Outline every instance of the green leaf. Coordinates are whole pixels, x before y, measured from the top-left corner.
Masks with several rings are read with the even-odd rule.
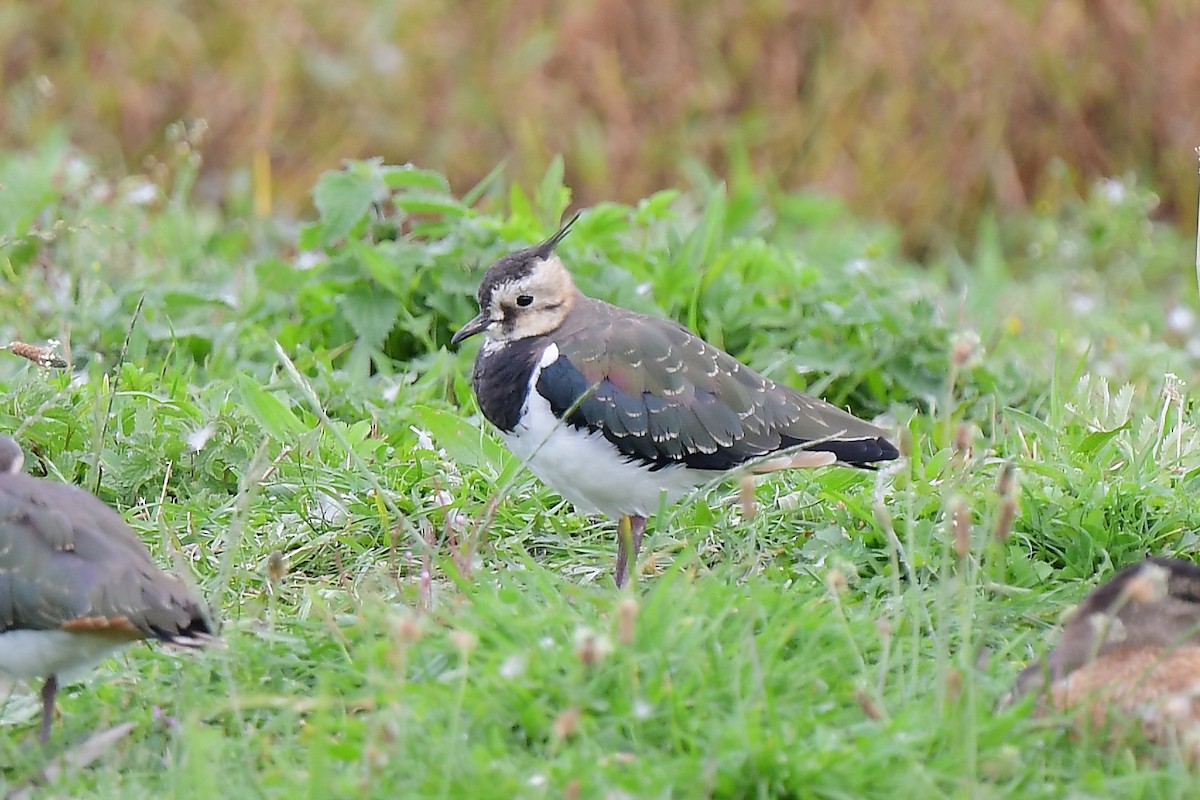
[[[417,406],[414,411],[422,426],[429,431],[437,446],[445,450],[452,460],[461,465],[476,466],[489,463],[499,472],[515,460],[493,440],[486,436],[482,430],[465,419],[461,414],[430,406]]]
[[[514,184],[510,188],[509,196],[510,214],[510,224],[514,223],[521,226],[537,222],[531,203],[525,193],[518,185]]]
[[[478,183],[467,192],[462,198],[462,203],[468,207],[472,207],[485,195],[494,191],[498,193],[502,191],[502,180],[507,163],[506,161],[501,161]]]
[[[642,200],[637,205],[635,217],[635,223],[640,226],[644,226],[668,218],[670,208],[681,194],[678,190],[666,189],[657,192],[649,197]]]
[[[448,180],[442,175],[436,172],[417,168],[411,165],[390,166],[383,169],[383,179],[387,187],[393,189],[420,189],[442,193],[449,193],[450,189]]]
[[[401,300],[394,295],[372,290],[368,288],[356,288],[337,297],[337,302],[347,323],[351,326],[361,343],[373,350],[378,350],[396,323],[397,318],[401,312]]]
[[[353,227],[366,217],[374,201],[380,197],[385,187],[379,175],[360,168],[346,171],[326,172],[319,179],[313,193],[314,202],[320,215],[322,226],[321,244],[327,246],[349,233]]]
[[[564,163],[561,155],[556,155],[552,160],[537,189],[536,201],[543,220],[548,227],[556,228],[570,201],[570,190],[564,186]]]
[[[1078,451],[1085,456],[1089,456],[1093,455],[1105,444],[1117,435],[1122,432],[1130,429],[1130,422],[1127,420],[1123,425],[1109,430],[1100,430],[1091,432],[1084,436],[1078,447]]]
[[[238,376],[239,390],[246,409],[265,431],[274,438],[283,442],[288,442],[309,430],[296,416],[291,409],[276,396],[262,388],[249,376],[243,373]]]
[[[592,241],[626,232],[630,230],[630,210],[628,206],[609,202],[601,202],[590,207],[572,232],[572,236],[584,241]]]
[[[394,260],[384,253],[379,246],[375,246],[362,242],[353,242],[350,249],[370,277],[382,287],[392,294],[398,296],[404,296],[408,294],[408,289],[403,279],[403,274]]]
[[[1043,420],[1018,408],[1009,407],[1004,410],[1006,414],[1012,418],[1026,430],[1032,430],[1046,442],[1054,442],[1057,438],[1058,434]]]
[[[308,251],[318,249],[322,244],[325,227],[319,223],[311,223],[302,227],[297,238],[297,249],[300,251]]]
[[[469,213],[469,209],[458,201],[448,197],[421,192],[414,192],[409,194],[399,195],[393,199],[393,203],[397,209],[409,214],[433,214],[451,217],[464,217]]]

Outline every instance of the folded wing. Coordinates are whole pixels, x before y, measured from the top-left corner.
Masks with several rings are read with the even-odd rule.
[[[883,430],[820,400],[768,380],[672,321],[632,314],[595,300],[597,307],[586,330],[561,329],[554,335],[559,358],[543,367],[536,387],[555,413],[574,427],[600,432],[624,454],[656,469],[679,463],[695,469],[723,471],[777,451],[809,443],[812,450],[833,453],[838,462],[862,467],[899,456]],[[594,324],[597,316],[604,320],[603,326]]]

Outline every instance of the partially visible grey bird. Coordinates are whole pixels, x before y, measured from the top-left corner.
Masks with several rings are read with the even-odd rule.
[[[1177,751],[1193,764],[1200,763],[1200,566],[1184,560],[1155,557],[1126,568],[1088,595],[1068,619],[1059,643],[1044,660],[1028,666],[1019,676],[1013,694],[1040,693],[1038,709],[1049,707],[1071,714],[1076,727],[1117,740],[1127,728],[1136,727],[1147,740]]]
[[[1057,695],[1056,704],[1071,705],[1070,698],[1082,699],[1089,691],[1102,690],[1109,698],[1135,689],[1139,694],[1165,691],[1168,686],[1184,679],[1196,688],[1200,700],[1200,566],[1180,559],[1154,557],[1125,568],[1084,598],[1065,624],[1060,641],[1044,659],[1031,664],[1018,676],[1014,692],[1017,696],[1051,687]]]
[[[124,645],[142,639],[154,639],[185,647],[202,647],[211,641],[213,633],[205,609],[181,580],[160,570],[139,538],[117,513],[81,488],[23,475],[24,456],[16,440],[0,435],[0,672],[18,680],[44,679],[41,695],[43,705],[39,737],[44,742],[49,738],[59,684],[90,667]]]
[[[673,321],[636,313],[581,294],[555,250],[578,215],[543,243],[505,256],[487,270],[476,295],[481,312],[453,335],[453,345],[482,332],[485,339],[474,364],[473,386],[480,408],[511,449],[537,476],[582,510],[620,519],[615,579],[621,587],[636,559],[648,516],[658,508],[661,494],[671,503],[729,470],[752,463],[754,472],[835,464],[865,467],[900,456],[886,431],[823,401],[771,381]]]

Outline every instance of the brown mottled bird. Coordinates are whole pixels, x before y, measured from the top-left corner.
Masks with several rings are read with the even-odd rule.
[[[658,508],[662,494],[671,503],[733,468],[749,465],[756,472],[837,464],[864,467],[899,456],[886,431],[825,402],[769,380],[675,322],[630,311],[581,294],[555,250],[578,215],[544,243],[506,255],[486,271],[477,294],[480,312],[454,335],[452,344],[481,333],[485,336],[473,370],[473,385],[482,413],[496,427],[512,452],[524,460],[535,474],[583,511],[596,511],[620,520],[615,582],[621,587],[636,559],[648,516]]]
[[[1091,724],[1100,725],[1114,714],[1137,721],[1152,740],[1189,742],[1191,758],[1200,757],[1200,566],[1184,560],[1154,557],[1124,569],[1085,598],[1067,621],[1059,644],[1044,659],[1027,667],[1018,677],[1014,695],[1048,690],[1048,701],[1057,709],[1082,708]]]
[[[203,606],[179,579],[160,570],[141,541],[118,514],[81,488],[24,475],[22,449],[12,438],[0,435],[0,672],[17,679],[43,678],[40,740],[48,740],[58,687],[73,672],[85,670],[129,642],[151,638],[186,647],[201,647],[211,640],[212,632]]]

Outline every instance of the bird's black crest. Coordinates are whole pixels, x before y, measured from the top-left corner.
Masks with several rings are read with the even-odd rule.
[[[477,298],[481,310],[489,307],[496,287],[528,276],[536,262],[544,260],[551,255],[579,218],[581,213],[577,213],[562,226],[556,233],[540,244],[511,253],[500,259],[487,270],[478,289]]]

